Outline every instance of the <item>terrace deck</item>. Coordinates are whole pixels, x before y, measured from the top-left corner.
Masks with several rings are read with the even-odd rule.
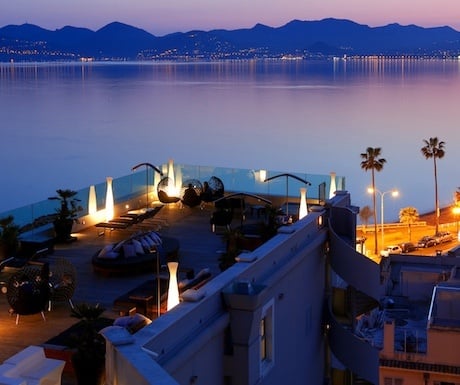
[[[103,236],[99,236],[93,227],[75,235],[78,241],[68,244],[57,244],[53,254],[46,257],[51,261],[56,257],[65,257],[74,264],[77,270],[77,288],[73,299],[74,303],[86,302],[93,304],[98,303],[107,309],[103,317],[115,318],[119,315],[113,308],[113,303],[116,298],[134,288],[142,282],[153,278],[155,272],[146,272],[132,276],[110,277],[100,276],[94,273],[91,263],[91,256],[106,244],[116,242],[126,238],[133,232],[134,228],[107,233]],[[179,262],[183,266],[193,268],[197,272],[208,267],[213,277],[219,273],[218,263],[219,253],[224,247],[221,237],[212,232],[209,220],[213,208],[202,210],[198,207],[193,209],[185,207],[180,209],[174,205],[163,208],[156,218],[167,224],[160,232],[180,240]],[[0,363],[29,345],[40,345],[76,323],[78,320],[70,316],[70,308],[68,303],[54,304],[52,311],[46,313],[46,323],[39,314],[20,317],[19,324],[15,326],[15,317],[10,316],[6,294],[0,293],[0,338],[2,345],[0,352]],[[72,375],[64,373],[62,385],[76,384]]]

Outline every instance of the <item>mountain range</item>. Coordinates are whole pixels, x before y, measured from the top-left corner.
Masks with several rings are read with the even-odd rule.
[[[460,33],[449,26],[426,28],[414,25],[403,26],[395,23],[380,27],[371,27],[348,20],[329,18],[317,21],[306,21],[294,20],[280,27],[272,27],[260,24],[248,29],[199,31],[179,32],[161,36],[156,36],[138,28],[118,22],[111,23],[96,31],[88,29],[69,26],[52,31],[31,24],[9,25],[0,28],[0,61],[82,60],[88,58],[96,60],[202,60],[246,58],[277,58],[289,56],[302,57],[346,56],[363,55],[404,55],[446,57],[458,57],[460,53]]]

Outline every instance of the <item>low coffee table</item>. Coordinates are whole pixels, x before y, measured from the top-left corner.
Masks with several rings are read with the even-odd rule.
[[[130,309],[135,307],[137,312],[146,316],[152,319],[157,317],[157,293],[158,289],[157,284],[157,279],[148,280],[126,293],[115,299],[113,305],[115,309]],[[168,279],[162,279],[160,276],[160,297],[167,292],[168,285]]]

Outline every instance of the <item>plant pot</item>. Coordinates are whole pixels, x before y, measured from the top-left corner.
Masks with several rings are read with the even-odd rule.
[[[73,241],[75,238],[71,236],[73,224],[73,219],[58,219],[54,221],[54,227],[56,239],[57,242],[66,242]]]
[[[78,385],[100,385],[104,383],[105,360],[100,358],[96,359],[93,355],[85,356],[84,354],[76,353],[72,356],[72,362],[74,370]]]
[[[243,236],[237,239],[237,247],[238,249],[243,250],[253,251],[264,243],[262,237],[258,236]]]

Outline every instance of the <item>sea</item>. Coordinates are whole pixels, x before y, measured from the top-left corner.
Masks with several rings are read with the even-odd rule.
[[[400,208],[412,206],[422,213],[434,210],[434,184],[433,161],[422,156],[423,140],[434,136],[445,142],[445,157],[437,160],[440,207],[452,204],[454,194],[460,185],[459,163],[460,125],[458,96],[460,92],[460,60],[438,60],[374,57],[358,59],[337,58],[325,60],[250,60],[180,63],[160,62],[10,63],[0,64],[0,213],[46,199],[59,188],[81,189],[104,181],[107,176],[118,177],[129,174],[132,166],[141,162],[164,164],[171,159],[182,164],[253,169],[278,170],[311,174],[335,174],[345,177],[345,189],[351,193],[353,204],[360,207],[373,204],[367,189],[371,182],[371,174],[361,168],[361,154],[369,147],[381,147],[381,157],[387,161],[381,171],[376,174],[376,187],[383,193],[397,188],[399,196],[384,195],[385,219],[397,221]]]

